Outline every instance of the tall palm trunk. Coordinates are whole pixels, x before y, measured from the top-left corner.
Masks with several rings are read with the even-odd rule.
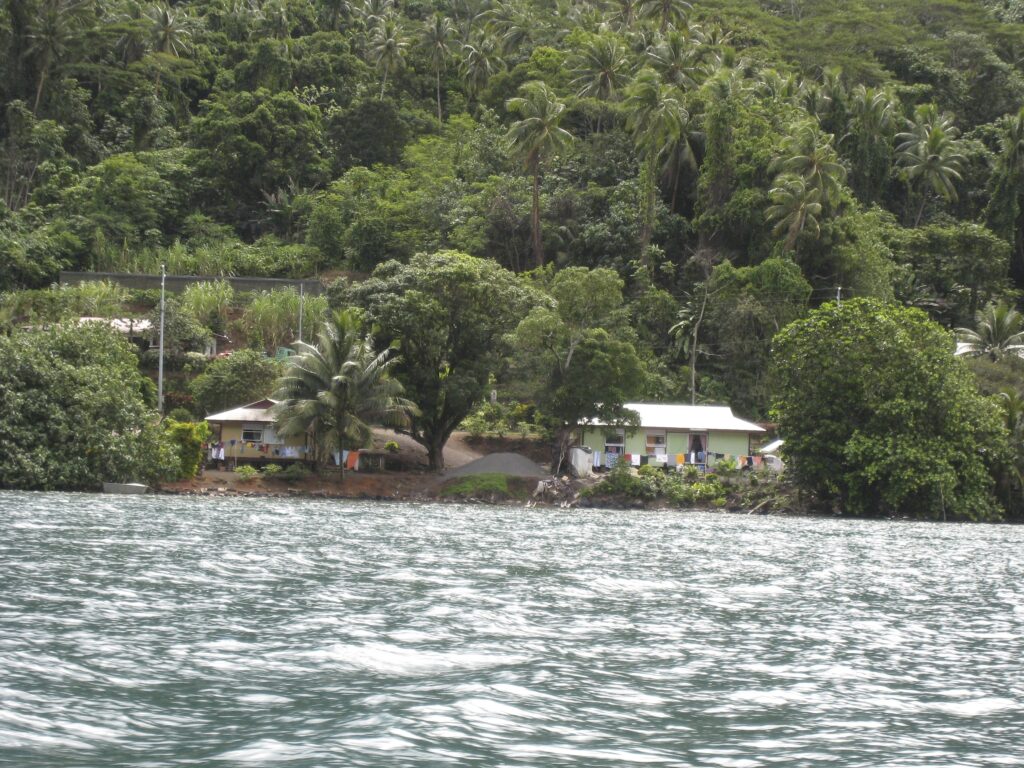
[[[531,221],[532,233],[532,246],[536,267],[544,267],[544,261],[543,247],[541,229],[539,192],[540,188],[539,161],[539,155],[535,152],[530,162],[533,180]]]
[[[653,234],[653,222],[657,191],[655,179],[656,167],[656,158],[655,154],[650,154],[646,163],[644,184],[645,192],[640,242],[641,256],[641,262],[645,268],[649,265],[647,253]]]
[[[41,68],[40,75],[33,106],[33,115],[37,114],[44,86],[47,76],[50,63],[50,58],[49,54],[46,54]]]
[[[789,228],[784,246],[784,252],[789,253],[794,251],[797,239],[804,226],[806,219],[806,210],[801,210],[792,223]]]
[[[690,361],[691,385],[691,405],[695,405],[696,393],[696,366],[697,362],[699,330],[701,325],[706,308],[708,299],[708,287],[705,279],[704,288],[704,294],[700,312],[693,328],[691,343],[691,357]]]
[[[437,114],[439,131],[443,128],[442,112],[441,97],[440,72],[440,68],[435,69],[436,87]]]
[[[379,97],[379,100],[383,101],[386,85],[388,73],[388,67],[385,66],[383,74],[381,89]]]

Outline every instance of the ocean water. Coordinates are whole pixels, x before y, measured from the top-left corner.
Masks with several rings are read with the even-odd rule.
[[[922,766],[1024,766],[1024,527],[770,518],[697,512],[564,511],[327,501],[0,493],[0,766],[634,766]]]

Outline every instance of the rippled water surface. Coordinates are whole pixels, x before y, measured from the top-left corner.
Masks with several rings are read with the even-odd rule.
[[[16,766],[520,766],[990,766],[1024,764],[1024,528],[767,518],[696,513],[561,512],[504,508],[238,499],[225,500],[0,493],[0,764]]]

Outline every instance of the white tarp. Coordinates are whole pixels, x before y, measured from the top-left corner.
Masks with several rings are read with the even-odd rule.
[[[573,447],[569,453],[569,463],[572,469],[573,473],[576,477],[584,477],[592,474],[593,464],[593,458],[590,450],[582,447]]]

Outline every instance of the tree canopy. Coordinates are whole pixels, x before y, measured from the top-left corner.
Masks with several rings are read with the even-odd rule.
[[[1008,439],[997,405],[978,393],[969,370],[953,355],[953,338],[919,310],[860,298],[838,304],[829,303],[787,326],[774,338],[773,369],[777,384],[774,408],[780,436],[786,440],[787,469],[799,484],[855,514],[891,514],[933,518],[997,519],[1001,514],[994,496],[992,472],[1008,459]]]
[[[368,322],[379,329],[378,343],[386,347],[396,343],[401,358],[394,371],[419,411],[411,419],[409,434],[427,448],[431,468],[440,469],[444,467],[443,448],[452,432],[469,413],[483,393],[490,375],[499,368],[507,347],[506,336],[537,299],[514,275],[493,262],[456,252],[446,251],[433,254],[417,254],[407,265],[392,261],[379,266],[367,281],[351,286],[346,298],[365,310]]]
[[[59,325],[44,331],[17,332],[0,340],[0,487],[30,490],[97,490],[103,482],[145,481],[176,473],[177,456],[163,445],[154,406],[146,401],[147,387],[130,346],[118,333],[100,322],[83,325]]]

